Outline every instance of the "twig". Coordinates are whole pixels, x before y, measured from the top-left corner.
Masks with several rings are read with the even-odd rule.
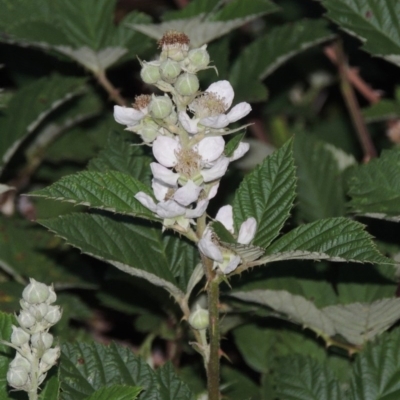
[[[108,79],[104,71],[101,71],[95,75],[97,79],[100,84],[107,92],[112,100],[121,106],[127,106],[128,102],[121,96],[119,92],[112,84]]]
[[[348,78],[348,67],[342,47],[340,43],[336,42],[334,45],[334,49],[336,56],[338,69],[341,83],[341,90],[354,126],[356,130],[360,143],[363,149],[364,157],[364,162],[369,162],[369,160],[377,156],[375,148],[368,131],[364,120],[352,86]]]

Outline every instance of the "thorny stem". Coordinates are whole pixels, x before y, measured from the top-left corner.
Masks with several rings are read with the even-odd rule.
[[[116,102],[118,105],[123,106],[127,106],[127,101],[121,96],[119,92],[112,84],[108,79],[105,73],[105,71],[100,71],[94,75],[96,76],[96,77],[101,86],[106,90],[112,100]]]
[[[371,139],[364,120],[361,113],[353,88],[350,83],[347,75],[348,67],[341,44],[338,41],[335,45],[335,51],[337,56],[338,68],[341,84],[341,90],[344,98],[354,126],[356,130],[361,145],[363,149],[364,157],[364,162],[369,162],[369,160],[377,156],[375,148]]]

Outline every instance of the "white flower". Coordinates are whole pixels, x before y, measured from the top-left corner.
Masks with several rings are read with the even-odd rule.
[[[245,102],[240,103],[235,106],[227,113],[232,104],[234,93],[233,89],[229,81],[224,80],[213,83],[209,87],[203,94],[195,99],[189,106],[189,110],[194,114],[193,120],[183,110],[179,114],[179,120],[185,130],[191,134],[195,134],[203,130],[198,124],[209,128],[220,129],[227,127],[231,123],[235,122],[248,115],[251,110],[251,106]]]
[[[151,96],[147,95],[139,95],[141,96],[136,96],[135,101],[131,107],[114,106],[114,118],[118,124],[127,125],[127,130],[137,125],[149,112],[148,107],[151,100]]]
[[[236,269],[242,259],[240,257],[229,250],[221,247],[213,241],[212,231],[208,226],[204,232],[202,239],[199,240],[198,246],[201,252],[206,256],[214,260],[214,264],[213,268],[219,268],[224,274],[228,274]],[[242,244],[249,244],[254,238],[257,227],[257,223],[255,218],[251,217],[244,221],[241,225],[238,236],[237,243]],[[234,233],[233,214],[231,205],[220,207],[215,219],[223,224],[226,229],[233,234]]]

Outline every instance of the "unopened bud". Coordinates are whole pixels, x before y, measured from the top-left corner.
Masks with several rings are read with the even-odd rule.
[[[166,60],[162,62],[160,66],[160,70],[161,76],[163,80],[169,83],[174,83],[181,72],[181,68],[179,63],[170,59],[166,59]]]
[[[30,283],[23,291],[22,296],[25,301],[31,304],[36,304],[45,302],[49,298],[50,292],[49,287],[42,283],[38,282],[31,278]]]
[[[61,310],[59,306],[48,306],[49,311],[48,312],[44,317],[46,321],[50,322],[49,323],[54,325],[55,324],[60,320],[62,315]]]
[[[209,313],[207,310],[203,309],[199,306],[197,306],[197,309],[193,312],[191,314],[189,318],[189,322],[192,327],[197,330],[201,330],[206,329],[209,325]]]
[[[20,388],[24,387],[28,382],[28,378],[29,378],[28,374],[28,370],[21,366],[17,366],[12,368],[11,367],[8,371],[7,376],[7,381],[9,385],[17,389]]]
[[[141,70],[140,75],[143,81],[148,84],[154,84],[161,79],[159,68],[158,66],[147,63],[145,63]]]
[[[189,68],[191,70],[189,71],[194,73],[203,69],[208,66],[208,65],[210,61],[210,57],[206,49],[206,45],[205,45],[200,48],[194,49],[190,51],[189,50],[188,58],[190,62]]]
[[[53,342],[53,336],[49,333],[45,332],[41,333],[39,332],[34,334],[33,334],[31,338],[31,344],[33,348],[40,349],[48,349],[52,346]]]
[[[36,321],[40,322],[48,312],[49,308],[49,307],[47,304],[43,303],[41,304],[33,305],[30,307],[29,308],[29,313],[35,317]]]
[[[9,366],[11,368],[20,367],[28,371],[29,371],[31,367],[31,363],[24,357],[22,356],[17,352],[15,357],[11,362]]]
[[[12,325],[12,329],[13,331],[11,337],[11,343],[15,345],[16,346],[21,346],[29,341],[30,337],[30,335],[21,328],[15,327],[17,326]]]
[[[158,119],[163,119],[170,115],[173,109],[173,105],[171,99],[166,95],[164,96],[153,96],[153,98],[149,106],[149,110],[151,115],[155,118]]]
[[[190,96],[195,94],[199,89],[199,81],[196,75],[189,73],[185,73],[181,75],[180,75],[177,80],[174,86],[178,93],[183,96]]]
[[[52,365],[54,365],[59,357],[60,355],[60,348],[58,347],[54,347],[56,348],[51,348],[47,350],[46,351],[42,357],[42,361],[47,364]]]
[[[27,311],[21,311],[17,319],[21,327],[28,329],[32,327],[36,322],[36,320],[34,316]]]

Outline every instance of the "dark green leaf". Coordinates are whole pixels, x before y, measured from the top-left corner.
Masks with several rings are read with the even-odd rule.
[[[377,103],[370,106],[362,110],[365,120],[368,122],[387,121],[385,120],[400,118],[400,106],[397,101],[382,99]]]
[[[85,399],[86,400],[133,400],[137,398],[142,389],[139,386],[139,388],[121,385],[112,385],[112,386],[100,389],[95,392]]]
[[[0,398],[5,400],[9,399],[8,394],[9,388],[7,384],[6,377],[8,369],[9,364],[16,351],[0,343]],[[10,341],[12,330],[11,325],[15,323],[15,319],[11,314],[7,314],[0,312],[0,340]]]

